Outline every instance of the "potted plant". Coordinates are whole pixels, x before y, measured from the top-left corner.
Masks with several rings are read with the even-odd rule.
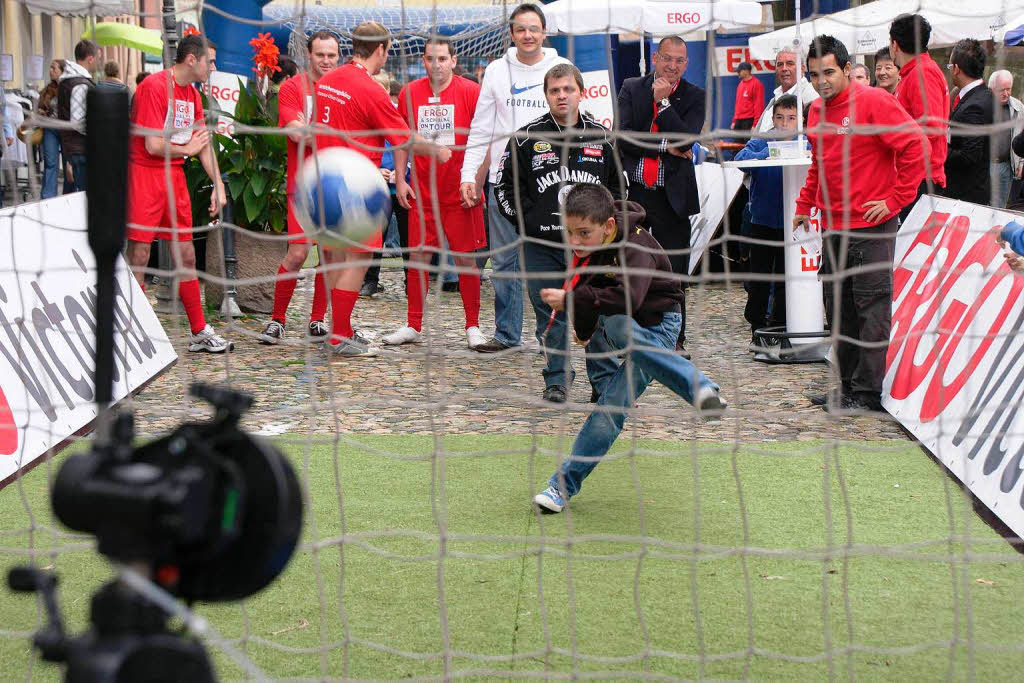
[[[226,214],[239,229],[234,229],[234,240],[237,262],[235,277],[241,281],[263,277],[263,282],[237,285],[236,301],[243,312],[271,313],[274,283],[268,276],[275,274],[287,248],[287,241],[273,236],[285,234],[287,224],[286,174],[287,164],[287,143],[278,126],[278,108],[276,97],[267,98],[266,91],[269,75],[277,70],[277,48],[269,34],[262,34],[251,42],[256,52],[254,58],[256,77],[245,86],[239,78],[239,98],[233,115],[217,111],[215,101],[204,96],[204,108],[211,119],[226,119],[230,125],[210,138],[217,147],[217,158],[228,196],[230,211]],[[197,159],[189,159],[185,169],[192,200],[194,225],[206,225],[212,220],[207,212],[212,185]],[[223,230],[212,230],[207,249],[207,273],[224,278]],[[207,305],[220,307],[224,294],[223,286],[208,283],[206,287]]]

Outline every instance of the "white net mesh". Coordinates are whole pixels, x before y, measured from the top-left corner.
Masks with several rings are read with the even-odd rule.
[[[738,170],[717,165],[758,134],[727,130],[735,79],[702,77],[704,117],[696,132],[613,129],[612,142],[654,151],[661,145],[712,157],[696,170],[700,211],[692,216],[693,241],[669,254],[694,265],[666,278],[686,283],[686,348],[729,403],[722,420],[707,421],[662,382],[629,399],[623,432],[561,516],[542,515],[530,502],[569,454],[593,407],[584,346],[568,343],[564,370],[575,373],[565,404],[544,399],[546,358],[533,344],[535,315],[523,286],[541,277],[563,281],[566,267],[525,268],[536,239],[520,236],[477,252],[483,275],[479,327],[494,330],[495,289],[515,283],[526,345],[487,355],[466,349],[464,279],[475,267],[455,264],[445,243],[423,270],[436,276],[426,296],[421,343],[383,348],[377,358],[337,359],[311,339],[316,272],[332,271],[312,252],[302,264],[279,344],[263,345],[271,310],[285,257],[283,137],[273,105],[236,93],[238,123],[219,160],[234,214],[209,227],[210,182],[199,163],[187,171],[208,321],[236,345],[233,354],[199,353],[176,292],[190,269],[152,260],[144,303],[126,294],[122,310],[136,312],[139,322],[118,318],[125,349],[117,364],[138,394],[128,400],[141,438],[151,439],[209,411],[187,393],[193,380],[220,383],[256,397],[243,426],[277,443],[298,471],[306,502],[303,537],[287,571],[271,587],[239,604],[198,607],[213,629],[202,634],[221,679],[580,678],[928,678],[1004,680],[1013,676],[1024,649],[1022,616],[1010,606],[1024,586],[1016,525],[1021,503],[1024,280],[991,233],[1017,216],[1020,157],[1002,152],[1024,118],[1024,105],[1013,118],[953,124],[952,135],[985,140],[989,201],[924,196],[901,228],[879,237],[894,263],[870,257],[851,229],[826,238],[824,284],[847,291],[838,311],[889,286],[892,335],[883,394],[888,413],[847,405],[853,415],[829,414],[808,400],[841,386],[835,364],[771,362],[807,338],[774,329],[768,311],[783,292],[818,287],[818,300],[786,299],[790,333],[798,316],[812,339],[825,325],[816,239],[763,231],[744,226]],[[36,202],[55,172],[50,138],[3,154],[5,199],[19,205],[0,213],[0,448],[7,483],[0,493],[0,557],[58,572],[70,630],[86,627],[89,597],[110,572],[88,536],[67,532],[48,507],[47,489],[65,456],[56,448],[87,423],[89,399],[75,390],[90,368],[91,262],[67,244],[85,245],[82,196]],[[285,50],[305,67],[305,35],[321,28],[337,34],[348,57],[352,30],[360,21],[379,20],[394,34],[387,70],[405,81],[422,76],[423,39],[434,33],[451,36],[470,74],[508,48],[507,5],[277,3],[266,6],[259,28],[287,34]],[[403,243],[385,242],[377,285],[355,304],[354,325],[375,345],[407,319]],[[56,667],[39,663],[30,638],[45,623],[40,603],[6,592],[0,600],[0,660],[13,679],[56,679]],[[894,127],[855,120],[838,157],[847,170]],[[686,71],[721,74],[728,40],[709,30]],[[987,34],[985,82],[996,68],[1022,73],[1000,30]],[[861,328],[833,326],[826,339],[848,351],[885,345],[859,339]],[[629,378],[650,373],[635,354],[651,341],[627,335]],[[847,199],[861,179],[847,172],[826,191]],[[495,271],[493,262],[512,250],[521,256],[520,273]],[[447,220],[440,190],[419,211]],[[621,120],[614,76],[605,81],[609,109]],[[950,61],[949,40],[931,51],[942,72]],[[54,117],[33,118],[50,132],[72,128]],[[1009,30],[1017,4],[1007,1],[997,13]],[[84,24],[54,17],[66,39]],[[1008,201],[997,190],[1007,168],[1014,178]],[[135,19],[160,15],[152,3],[138,3]],[[332,267],[344,273],[366,265],[367,257]],[[568,136],[558,131],[539,141],[557,148]],[[72,56],[54,44],[49,58]],[[232,294],[244,311],[229,313]]]

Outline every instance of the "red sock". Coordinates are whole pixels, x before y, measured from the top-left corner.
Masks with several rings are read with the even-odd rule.
[[[481,296],[481,278],[479,273],[459,273],[459,287],[465,313],[466,323],[466,328],[475,327],[479,327],[479,316]]]
[[[358,291],[331,289],[332,321],[332,337],[350,338],[355,334],[351,324],[351,315],[358,297]]]
[[[409,267],[406,284],[408,305],[407,324],[417,331],[421,331],[425,298],[429,288],[429,277],[426,270],[414,267]]]
[[[193,279],[188,281],[183,281],[179,283],[179,294],[193,334],[197,334],[203,330],[206,326],[206,322],[202,306],[200,292],[200,288],[198,279]]]
[[[314,294],[310,322],[323,321],[325,317],[328,303],[325,277],[322,272],[316,272],[314,282]]]
[[[283,324],[286,322],[286,312],[294,293],[297,283],[297,278],[298,274],[290,272],[282,264],[277,272],[278,278],[275,284],[272,315],[272,319]]]

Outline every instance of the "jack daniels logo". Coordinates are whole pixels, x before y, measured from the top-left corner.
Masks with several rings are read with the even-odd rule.
[[[83,402],[93,401],[95,395],[94,376],[96,287],[87,287],[73,296],[68,294],[53,302],[34,279],[23,293],[23,298],[36,304],[22,315],[16,292],[8,292],[0,285],[0,358],[13,369],[23,387],[0,386],[0,454],[11,454],[17,450],[17,433],[9,400],[12,391],[25,391],[42,414],[52,423],[58,419],[58,409],[62,403],[70,411]],[[141,322],[133,311],[129,294],[115,280],[114,359],[113,380],[118,383],[136,367],[154,356],[157,350]],[[88,272],[85,263],[77,251],[71,251],[82,272]]]

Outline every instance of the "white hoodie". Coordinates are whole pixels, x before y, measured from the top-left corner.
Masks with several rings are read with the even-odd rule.
[[[70,121],[77,125],[78,131],[84,133],[84,123],[86,111],[86,97],[89,87],[83,84],[77,86],[72,89],[70,101]],[[87,69],[73,61],[68,60],[59,80],[63,80],[76,77],[93,78]]]
[[[541,115],[548,113],[549,109],[543,90],[544,75],[553,65],[570,62],[551,48],[543,48],[543,59],[532,66],[522,63],[517,56],[517,48],[511,47],[505,56],[490,63],[484,73],[480,94],[471,126],[461,173],[461,183],[474,182],[477,171],[486,158],[489,148],[494,150],[490,156],[489,177],[491,183],[495,183],[499,163],[510,135]]]

